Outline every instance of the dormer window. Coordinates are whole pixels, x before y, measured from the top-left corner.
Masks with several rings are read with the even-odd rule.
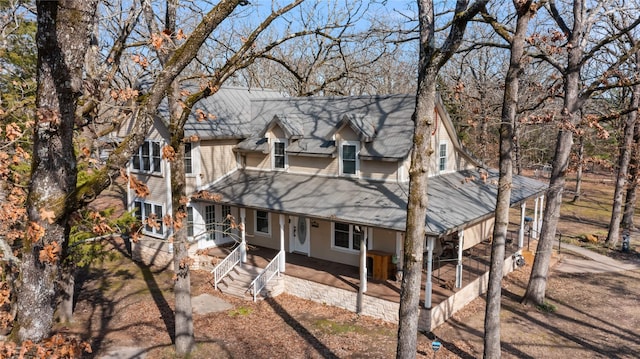
[[[447,158],[447,144],[446,142],[444,143],[440,143],[439,148],[439,171],[441,172],[446,170]]]
[[[340,149],[340,170],[342,175],[349,175],[356,176],[359,171],[359,163],[358,159],[359,147],[359,143],[352,141],[346,141],[341,144]]]
[[[287,159],[285,149],[286,151],[286,140],[281,139],[273,140],[272,149],[272,167],[275,169],[285,169],[287,165]]]

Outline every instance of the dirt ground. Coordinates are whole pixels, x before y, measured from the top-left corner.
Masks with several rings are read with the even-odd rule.
[[[530,265],[526,265],[504,280],[501,322],[503,358],[557,358],[562,357],[603,358],[637,358],[640,351],[640,271],[613,272],[600,274],[565,274],[552,271],[548,282],[547,295],[549,303],[555,310],[547,311],[518,304],[529,276]],[[192,274],[193,295],[208,293],[223,298],[234,306],[232,310],[193,317],[197,344],[193,358],[391,358],[395,356],[397,326],[343,310],[299,299],[286,294],[256,303],[221,295],[213,290],[208,273],[196,271]],[[86,357],[99,359],[108,349],[116,347],[144,347],[148,358],[174,358],[170,335],[173,331],[173,298],[171,273],[131,262],[121,251],[111,250],[108,255],[85,272],[79,287],[74,322],[57,328],[62,332],[77,334],[91,343],[94,352]],[[484,299],[480,297],[432,333],[419,333],[418,358],[482,358]],[[569,239],[579,243],[578,238],[587,233],[598,234],[606,233],[606,216],[598,213],[586,215],[580,208],[602,207],[602,199],[610,194],[599,178],[592,178],[583,194],[579,205],[567,209],[559,230]],[[616,251],[598,250],[623,260],[640,261],[637,249],[639,241],[634,239],[631,253],[623,255]],[[430,346],[435,337],[443,344],[442,348],[435,354]]]

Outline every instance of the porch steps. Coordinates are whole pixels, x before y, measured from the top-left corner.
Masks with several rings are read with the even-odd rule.
[[[241,266],[235,266],[222,280],[218,285],[218,289],[223,293],[248,300],[253,300],[252,293],[249,288],[252,282],[262,269],[254,266],[244,264]],[[263,299],[266,297],[274,297],[284,292],[285,287],[284,276],[274,277],[262,291],[258,297],[259,299]]]

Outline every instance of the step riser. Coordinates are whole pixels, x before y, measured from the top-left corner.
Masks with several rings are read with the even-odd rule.
[[[245,299],[252,300],[253,298],[251,291],[248,289],[251,283],[260,272],[260,268],[246,267],[239,267],[237,266],[227,274],[218,285],[218,288],[222,293]],[[284,279],[282,276],[272,278],[265,288],[263,288],[258,298],[263,299],[266,297],[274,297],[284,292]]]

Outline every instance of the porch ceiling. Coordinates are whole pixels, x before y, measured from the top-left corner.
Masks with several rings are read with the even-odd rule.
[[[334,220],[404,231],[406,222],[406,212],[409,183],[398,183],[336,177],[313,176],[275,171],[262,171],[240,170],[209,187],[207,191],[221,196],[221,203],[330,220]],[[484,181],[479,178],[477,171],[467,170],[428,178],[428,196],[427,233],[436,235],[465,227],[491,215],[494,211],[497,192],[498,171],[490,170],[488,178]],[[513,180],[511,204],[516,204],[544,192],[547,186],[545,183],[526,177],[514,175]]]

